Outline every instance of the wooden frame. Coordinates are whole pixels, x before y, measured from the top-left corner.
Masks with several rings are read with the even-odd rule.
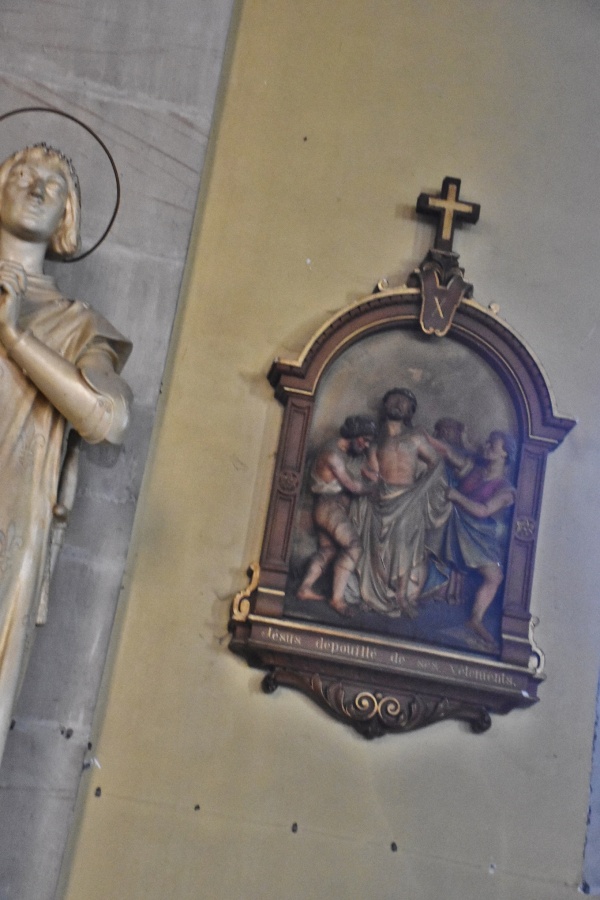
[[[330,713],[367,737],[410,730],[447,718],[465,719],[476,733],[484,731],[491,725],[490,715],[536,703],[539,683],[543,680],[543,654],[534,641],[530,605],[535,553],[547,453],[558,446],[575,422],[556,415],[546,378],[536,358],[507,324],[472,300],[461,299],[446,324],[443,337],[423,333],[423,265],[404,288],[378,291],[330,319],[311,340],[297,361],[275,360],[268,377],[285,410],[260,561],[253,569],[251,584],[234,598],[230,622],[232,650],[267,672],[262,685],[267,693],[284,684],[300,689]],[[428,603],[438,603],[436,618],[452,617],[446,602],[419,597],[414,623],[395,611],[396,620],[365,608],[361,598],[358,617],[346,618],[326,603],[298,601],[298,559],[307,566],[311,553],[297,550],[316,538],[307,515],[310,463],[330,424],[334,433],[348,412],[372,411],[383,386],[393,387],[400,376],[429,408],[430,415],[455,414],[458,408],[475,422],[497,415],[506,431],[512,431],[519,452],[511,475],[514,503],[508,511],[502,562],[505,577],[490,610],[496,609],[497,639],[487,645],[469,636],[459,615],[458,626],[419,631],[419,619]],[[451,262],[455,273],[457,256],[448,252],[444,265]],[[425,410],[419,426],[432,429]],[[350,398],[344,409],[345,386]]]

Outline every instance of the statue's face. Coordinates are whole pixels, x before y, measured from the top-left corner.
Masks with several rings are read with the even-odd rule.
[[[372,437],[368,435],[363,435],[351,439],[349,450],[351,456],[359,456],[365,453],[368,449],[372,442]]]
[[[0,207],[0,224],[2,228],[15,236],[24,240],[39,243],[48,242],[56,230],[63,216],[68,193],[67,181],[61,170],[61,163],[55,156],[33,152],[22,161],[17,163],[10,170],[3,190]]]
[[[390,420],[395,421],[410,422],[413,414],[413,404],[409,397],[399,393],[392,393],[385,402],[384,408],[385,416]]]
[[[508,455],[504,447],[503,441],[501,437],[497,436],[490,440],[489,438],[484,445],[483,456],[486,461],[493,461],[500,460],[505,461]]]

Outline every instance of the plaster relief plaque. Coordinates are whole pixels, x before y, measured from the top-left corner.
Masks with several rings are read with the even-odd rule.
[[[546,455],[560,444],[575,422],[555,414],[545,377],[532,353],[504,321],[475,302],[452,245],[456,217],[476,223],[480,207],[459,200],[460,180],[446,178],[440,196],[420,195],[417,210],[441,217],[434,246],[403,288],[378,290],[325,323],[297,360],[276,359],[268,376],[285,411],[259,568],[254,567],[252,584],[235,598],[231,621],[231,649],[268,671],[263,684],[268,693],[281,683],[304,691],[329,713],[367,737],[418,728],[445,718],[465,719],[476,733],[489,729],[492,715],[536,703],[544,656],[533,641],[530,600]]]

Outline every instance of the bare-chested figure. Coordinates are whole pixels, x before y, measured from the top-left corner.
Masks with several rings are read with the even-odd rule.
[[[423,433],[413,429],[412,419],[416,411],[417,401],[413,393],[407,388],[394,388],[385,394],[382,402],[383,410],[383,418],[382,427],[376,443],[371,448],[368,456],[369,468],[390,485],[399,486],[409,486],[414,484],[418,476],[426,469],[431,470],[438,461],[438,456]]]
[[[362,552],[360,537],[349,515],[352,495],[361,495],[373,490],[375,485],[362,477],[357,466],[352,467],[352,462],[364,456],[376,433],[376,422],[367,416],[357,415],[348,417],[340,429],[340,437],[321,448],[311,472],[311,490],[315,499],[313,517],[317,533],[319,550],[312,558],[305,576],[297,593],[298,600],[325,601],[325,596],[313,590],[315,584],[333,563],[333,588],[330,606],[342,615],[348,615],[352,611],[343,598],[350,574],[354,570]]]
[[[386,393],[382,402],[382,420],[379,434],[368,455],[368,474],[378,482],[378,495],[357,505],[357,521],[365,553],[360,563],[359,580],[361,598],[368,607],[392,616],[417,615],[416,601],[422,588],[426,572],[425,533],[427,529],[440,526],[449,515],[450,506],[445,496],[446,484],[443,464],[424,433],[412,427],[412,420],[418,404],[414,395],[408,388],[394,388]]]

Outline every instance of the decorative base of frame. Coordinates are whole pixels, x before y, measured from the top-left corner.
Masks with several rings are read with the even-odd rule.
[[[252,613],[243,610],[229,624],[233,634],[229,649],[246,658],[251,666],[268,670],[261,685],[265,693],[272,693],[279,686],[291,687],[301,691],[329,714],[367,738],[411,731],[448,719],[467,722],[474,733],[483,733],[491,727],[491,713],[504,714],[517,707],[528,707],[537,701],[537,688],[544,676],[529,667],[507,663],[490,657],[467,654],[389,638]]]
[[[411,731],[450,718],[467,721],[473,732],[479,734],[488,730],[493,722],[486,708],[478,704],[450,699],[444,696],[413,692],[399,692],[387,693],[371,690],[364,684],[345,682],[315,673],[311,675],[277,667],[264,676],[262,686],[264,693],[273,693],[279,685],[297,688],[314,700],[327,712],[343,723],[349,725],[365,738],[371,739],[389,733],[399,733]]]

